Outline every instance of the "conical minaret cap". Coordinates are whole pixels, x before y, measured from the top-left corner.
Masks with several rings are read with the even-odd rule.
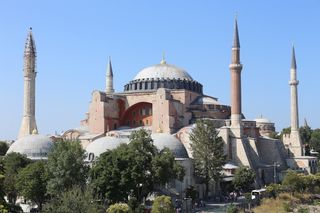
[[[234,38],[233,47],[236,48],[240,48],[240,44],[238,30],[237,18],[235,18],[234,31]]]
[[[291,69],[296,69],[297,67],[296,63],[295,50],[294,46],[292,46],[292,56],[291,65]]]
[[[32,32],[32,28],[30,26],[30,28],[27,38],[25,45],[25,54],[34,54],[35,56],[36,52],[36,48],[35,43]]]
[[[112,76],[113,78],[113,72],[112,68],[111,57],[109,57],[108,67],[107,72],[107,76]]]

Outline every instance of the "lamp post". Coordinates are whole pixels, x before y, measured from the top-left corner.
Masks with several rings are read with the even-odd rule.
[[[142,192],[142,188],[143,184],[142,183],[138,183],[140,184],[137,184],[138,190],[138,198],[140,202]]]
[[[188,198],[186,197],[182,200],[185,200],[186,212],[187,213],[188,213]]]
[[[280,166],[281,165],[276,162],[274,162],[273,165],[273,170],[274,176],[273,174],[274,179],[274,183],[278,182],[277,181],[277,179],[276,168]]]

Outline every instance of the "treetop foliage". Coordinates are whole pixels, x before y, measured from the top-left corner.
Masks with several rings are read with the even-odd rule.
[[[48,179],[47,190],[50,195],[56,195],[71,188],[75,185],[82,187],[86,185],[86,180],[88,175],[89,167],[83,163],[86,156],[85,152],[82,148],[79,141],[62,141],[55,142],[52,152],[48,155],[47,170],[49,181]]]
[[[9,148],[9,146],[6,142],[2,141],[0,141],[0,156],[4,156]]]
[[[213,125],[212,121],[208,120],[197,120],[196,126],[192,131],[190,135],[192,153],[194,160],[195,172],[197,176],[202,177],[206,185],[206,195],[208,192],[208,186],[210,181],[213,180],[216,182],[221,178],[221,173],[223,166],[226,162],[226,156],[224,153],[224,143],[222,138],[218,135],[219,133]]]
[[[9,203],[15,204],[17,196],[18,196],[18,190],[16,186],[17,179],[18,173],[21,169],[25,167],[32,161],[25,156],[18,153],[10,153],[3,158],[4,170],[5,177],[4,180],[4,187]]]
[[[76,186],[75,186],[70,189],[61,193],[60,194],[60,195],[53,198],[47,203],[44,205],[44,209],[43,212],[46,213],[75,213],[73,212],[82,213],[100,213],[104,212],[103,208],[99,205],[94,202],[94,199],[91,192],[85,188],[81,189],[80,187]]]
[[[240,189],[246,192],[250,191],[254,182],[255,178],[255,171],[250,168],[246,166],[241,166],[240,168],[236,170],[233,181],[232,181],[234,186],[236,189]]]
[[[30,200],[34,202],[38,205],[40,210],[42,209],[42,204],[45,202],[46,198],[46,191],[47,179],[46,175],[45,168],[46,165],[44,161],[37,161],[30,164],[21,170],[18,174],[17,181],[16,185],[20,195],[21,195],[26,199]]]
[[[90,173],[91,183],[95,194],[97,194],[100,199],[107,199],[110,203],[123,202],[127,202],[129,195],[135,197],[139,201],[149,193],[154,190],[156,186],[163,184],[174,178],[180,178],[184,176],[184,170],[182,166],[175,162],[173,154],[167,149],[158,151],[154,145],[150,135],[146,130],[142,129],[132,133],[129,144],[122,144],[115,149],[106,151],[94,163]]]

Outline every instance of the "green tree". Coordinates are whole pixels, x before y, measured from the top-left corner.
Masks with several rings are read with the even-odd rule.
[[[318,152],[320,152],[320,129],[314,129],[312,132],[310,140],[310,144],[311,148]]]
[[[30,163],[31,163],[31,160],[26,157],[25,156],[18,153],[10,153],[4,157],[4,168],[5,174],[4,183],[4,187],[9,203],[14,204],[15,204],[17,196],[18,196],[18,191],[16,185],[18,174],[19,171]]]
[[[75,186],[67,191],[63,191],[59,196],[56,196],[47,203],[44,204],[43,213],[75,213],[73,212],[82,213],[100,213],[105,212],[103,207],[98,204],[95,202],[91,192],[89,190],[83,189],[77,186]]]
[[[185,193],[186,194],[186,198],[191,198],[193,202],[197,199],[198,195],[198,193],[194,186],[188,186]]]
[[[235,188],[237,189],[241,189],[245,192],[246,192],[250,191],[254,182],[255,178],[255,171],[250,168],[246,166],[242,166],[238,169],[237,169],[232,182]]]
[[[106,212],[109,213],[129,213],[130,208],[129,208],[128,204],[124,203],[116,203],[114,204],[109,206],[109,207]]]
[[[0,141],[0,156],[4,156],[9,148],[8,144],[6,142],[2,141]]]
[[[56,195],[62,192],[70,189],[74,186],[84,187],[86,184],[87,176],[89,168],[84,162],[85,156],[86,158],[85,152],[80,145],[79,141],[63,141],[63,140],[55,143],[54,147],[52,151],[48,156],[47,169],[48,178],[47,191],[51,196]]]
[[[208,195],[209,184],[211,180],[218,183],[221,177],[222,168],[226,161],[226,155],[225,157],[223,146],[224,146],[222,138],[218,136],[218,132],[213,125],[212,121],[208,120],[198,120],[195,127],[190,135],[191,145],[194,162],[195,172],[197,176],[202,177],[206,186],[206,190],[205,195]]]
[[[300,136],[302,140],[302,143],[305,144],[309,144],[311,137],[313,131],[312,130],[308,125],[306,125],[299,128],[299,130]]]
[[[289,127],[282,129],[282,130],[280,134],[280,139],[282,140],[283,139],[283,135],[286,134],[290,134],[291,132],[291,127]]]
[[[269,185],[266,188],[267,192],[269,196],[275,199],[281,191],[282,189],[280,184],[277,184],[273,183]]]
[[[156,197],[153,203],[151,213],[174,213],[174,207],[172,203],[171,198],[168,196],[163,196],[165,195]]]
[[[129,144],[122,144],[116,149],[107,151],[101,155],[93,165],[90,174],[92,186],[96,195],[101,199],[107,199],[110,203],[123,202],[128,202],[128,195],[136,197],[139,202],[158,185],[164,184],[171,179],[183,177],[184,173],[183,167],[176,162],[175,163],[173,154],[167,149],[159,151],[157,149],[153,144],[151,137],[144,129],[133,132],[131,135]]]
[[[5,208],[6,206],[5,207],[6,203],[6,202],[4,198],[5,194],[4,189],[4,182],[5,176],[2,174],[0,174],[0,207],[1,205],[3,209],[7,209]],[[0,209],[1,210],[1,206]],[[0,212],[1,213],[1,211]]]
[[[46,164],[42,161],[38,161],[30,164],[19,172],[17,179],[17,188],[19,192],[19,194],[23,196],[24,198],[32,201],[38,205],[40,212],[42,209],[42,205],[44,202],[46,198],[46,188],[47,180],[45,172],[45,166]]]
[[[5,195],[4,186],[4,182],[5,178],[4,173],[4,162],[2,158],[0,158],[0,205],[5,205],[6,203],[5,198],[4,200]],[[6,206],[2,207],[5,208],[5,207]]]
[[[297,192],[301,192],[304,190],[305,186],[303,178],[303,174],[298,174],[298,173],[291,170],[289,170],[286,174],[282,182],[283,188],[288,191],[292,193]]]

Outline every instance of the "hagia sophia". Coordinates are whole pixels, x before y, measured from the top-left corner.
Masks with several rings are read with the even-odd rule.
[[[231,106],[219,102],[218,98],[203,93],[203,85],[195,79],[185,70],[169,63],[168,64],[164,56],[159,64],[147,67],[138,72],[134,78],[124,86],[123,92],[115,92],[113,86],[113,76],[117,75],[109,58],[106,75],[106,86],[104,91],[93,91],[87,112],[79,127],[69,129],[61,135],[43,136],[38,134],[35,116],[36,47],[31,29],[28,35],[24,53],[24,104],[23,117],[18,139],[12,144],[7,153],[14,152],[19,152],[34,160],[45,159],[52,148],[56,138],[79,140],[87,153],[87,163],[93,163],[101,153],[115,148],[122,143],[129,143],[129,136],[132,131],[143,128],[150,132],[155,145],[159,149],[167,147],[174,153],[176,161],[180,162],[185,168],[186,174],[183,181],[174,180],[165,187],[168,191],[178,194],[183,194],[186,188],[191,185],[195,186],[201,198],[205,190],[203,184],[199,183],[194,175],[192,151],[189,136],[195,126],[195,120],[200,119],[209,119],[213,122],[224,142],[224,148],[228,163],[224,165],[222,185],[231,181],[237,168],[242,165],[251,167],[256,173],[256,187],[270,183],[280,181],[288,168],[315,174],[317,157],[304,156],[302,144],[299,133],[298,112],[297,69],[294,47],[292,51],[292,60],[290,72],[291,106],[291,133],[284,136],[283,141],[269,137],[275,133],[275,124],[263,117],[248,121],[242,113],[241,92],[241,82],[242,66],[240,56],[240,43],[237,20],[235,20],[231,62],[229,67],[231,76]],[[214,183],[210,191],[214,194],[216,190]]]

